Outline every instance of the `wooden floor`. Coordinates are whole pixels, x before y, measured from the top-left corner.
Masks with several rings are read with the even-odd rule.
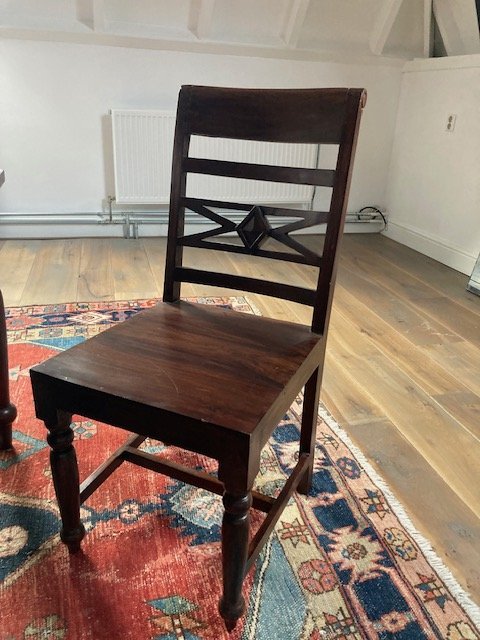
[[[431,540],[434,548],[477,602],[480,598],[480,298],[464,291],[468,278],[377,234],[354,234],[344,239],[330,332],[322,401],[388,482],[409,513],[418,529]],[[0,285],[8,306],[73,301],[147,298],[161,296],[165,247],[164,239],[113,239],[0,241]],[[295,265],[217,253],[210,258],[205,252],[193,250],[186,261],[201,268],[211,259],[217,270],[240,270],[258,277],[271,277],[293,284],[314,284],[314,272]],[[309,322],[309,310],[298,305],[251,296],[263,314],[295,321]],[[186,284],[183,295],[219,294],[218,290]]]

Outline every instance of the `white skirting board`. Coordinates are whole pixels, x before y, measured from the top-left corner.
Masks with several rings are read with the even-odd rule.
[[[428,256],[458,271],[467,275],[471,274],[474,267],[477,256],[469,253],[459,247],[444,241],[443,239],[436,237],[409,226],[389,220],[387,228],[382,233],[386,236],[423,254]]]

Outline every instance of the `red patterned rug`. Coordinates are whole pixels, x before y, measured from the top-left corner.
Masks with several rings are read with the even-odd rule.
[[[28,373],[31,366],[153,304],[152,300],[49,305],[7,309],[12,400],[20,412],[14,427],[14,451],[0,454],[0,640],[112,639],[193,640],[362,640],[480,639],[480,612],[414,529],[382,481],[323,409],[320,416],[313,490],[309,498],[297,496],[290,501],[264,551],[247,578],[245,592],[250,604],[244,619],[232,635],[227,634],[216,610],[221,584],[219,535],[222,511],[220,498],[126,463],[83,505],[82,516],[88,532],[79,555],[70,556],[58,536],[59,518],[53,492],[43,424],[35,420]],[[299,398],[284,418],[263,452],[258,487],[266,493],[276,492],[294,463],[298,445],[298,418],[301,407]],[[125,432],[75,416],[73,425],[82,478],[126,439]],[[214,463],[149,440],[141,446],[150,452],[214,471]],[[239,311],[253,312],[247,300],[240,298],[202,298],[205,303],[229,306]]]

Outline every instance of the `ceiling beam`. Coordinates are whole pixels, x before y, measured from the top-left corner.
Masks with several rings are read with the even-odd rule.
[[[429,58],[433,56],[433,22],[432,18],[433,4],[433,0],[424,0],[424,57]]]
[[[216,0],[191,0],[188,21],[188,29],[200,40],[207,39],[210,35],[212,26],[214,9]]]
[[[287,6],[281,33],[281,37],[287,46],[293,48],[297,46],[300,35],[311,0],[290,0]]]
[[[305,61],[337,62],[348,64],[360,64],[401,68],[405,65],[405,58],[381,58],[368,54],[360,55],[345,51],[335,52],[295,49],[290,49],[280,44],[274,46],[261,44],[243,43],[231,43],[185,39],[171,39],[123,35],[116,34],[111,31],[109,23],[109,30],[103,33],[85,29],[64,28],[60,30],[33,28],[22,28],[0,26],[0,39],[29,40],[43,42],[62,42],[91,45],[99,45],[151,50],[172,51],[179,51],[200,54],[213,54],[288,60]]]
[[[462,40],[449,0],[433,0],[433,6],[435,17],[445,48],[447,55],[458,55],[463,53]]]
[[[444,43],[447,55],[462,55],[480,53],[480,38],[477,12],[475,0],[462,0],[462,2],[449,0],[433,0],[433,8],[436,21]]]
[[[76,12],[77,20],[94,31],[99,32],[105,31],[105,21],[104,0],[76,0]]]
[[[370,49],[375,55],[382,55],[388,38],[390,34],[399,11],[404,0],[385,0],[373,26],[369,41]]]

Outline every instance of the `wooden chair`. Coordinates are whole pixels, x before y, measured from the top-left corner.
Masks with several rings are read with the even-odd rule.
[[[342,229],[361,110],[365,101],[365,92],[359,89],[255,90],[186,86],[180,90],[174,146],[169,228],[163,302],[30,370],[37,414],[49,431],[52,473],[63,524],[61,537],[72,553],[78,550],[85,531],[79,517],[79,506],[125,460],[223,495],[224,512],[222,528],[223,594],[218,608],[230,631],[246,608],[242,593],[242,583],[294,489],[306,494],[311,484],[318,400],[335,272],[335,255]],[[329,213],[186,198],[187,173],[205,174],[333,187]],[[260,165],[188,157],[191,135],[253,140],[340,145],[335,170],[309,169]],[[236,275],[209,272],[182,266],[183,246],[238,252],[320,267],[317,288],[313,290]],[[313,306],[313,319],[310,327],[179,300],[181,282],[215,285],[279,297]],[[259,468],[261,449],[303,386],[305,386],[299,461],[276,500],[251,490]],[[80,486],[70,420],[74,412],[136,433]],[[219,460],[218,479],[163,460],[137,449],[146,436]],[[322,258],[288,235],[291,231],[324,222],[328,223]],[[186,207],[220,226],[216,230],[184,235],[184,215]],[[262,526],[249,543],[249,507],[268,513]],[[214,208],[245,211],[245,219],[236,226]],[[286,250],[276,251],[261,247],[270,237],[284,244]],[[213,236],[236,231],[243,244],[229,244],[229,237],[212,240]],[[276,227],[270,220],[287,215],[299,220]]]

